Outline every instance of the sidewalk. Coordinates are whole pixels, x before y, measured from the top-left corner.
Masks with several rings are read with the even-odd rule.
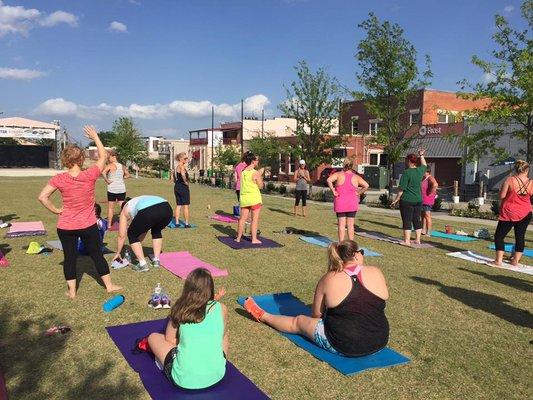
[[[0,177],[29,177],[50,176],[54,176],[59,173],[64,171],[54,169],[42,168],[0,168]]]

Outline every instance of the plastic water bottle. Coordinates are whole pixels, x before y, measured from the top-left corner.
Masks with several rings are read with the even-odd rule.
[[[163,290],[162,289],[160,282],[159,284],[158,282],[154,290],[154,294],[161,295]]]
[[[126,250],[124,254],[124,259],[129,263],[131,263],[132,260],[131,255],[129,251],[130,250]]]

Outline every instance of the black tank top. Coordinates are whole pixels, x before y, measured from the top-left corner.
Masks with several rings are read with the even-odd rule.
[[[384,312],[385,306],[385,301],[368,290],[360,282],[360,273],[356,276],[351,276],[352,282],[351,290],[344,300],[337,306],[326,310],[324,321],[325,334],[332,347],[347,356],[361,356],[373,353],[387,346],[389,335],[389,324]]]
[[[175,170],[175,186],[182,185],[188,182],[189,178],[187,170],[185,170],[186,181],[184,181],[182,174]]]

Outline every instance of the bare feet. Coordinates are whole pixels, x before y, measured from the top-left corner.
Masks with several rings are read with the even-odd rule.
[[[262,244],[262,242],[260,240],[256,239],[254,241],[253,239],[251,243],[254,244]]]
[[[234,239],[236,241],[234,242],[240,243],[241,239],[242,238],[238,237]]]
[[[113,284],[106,287],[106,291],[109,293],[121,290],[123,288],[121,287]]]
[[[69,290],[65,292],[65,295],[71,299],[74,299],[76,296],[76,291],[71,291]]]
[[[419,240],[415,240],[414,243],[420,245],[421,243],[421,241]]]
[[[399,244],[404,246],[411,247],[411,242],[407,242],[401,241]]]
[[[501,268],[502,266],[502,262],[497,262],[495,259],[493,262],[489,262],[487,263],[488,265]]]

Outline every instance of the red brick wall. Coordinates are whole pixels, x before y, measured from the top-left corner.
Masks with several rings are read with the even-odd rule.
[[[474,101],[460,98],[453,92],[448,92],[429,90],[425,90],[423,95],[422,120],[422,124],[434,124],[438,123],[437,112],[438,109],[450,111],[458,111],[458,112],[470,110],[478,108],[484,108],[488,103],[488,99],[483,99]]]

